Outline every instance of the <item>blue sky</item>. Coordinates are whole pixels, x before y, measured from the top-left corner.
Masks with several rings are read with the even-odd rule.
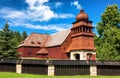
[[[95,27],[98,21],[99,22],[100,22],[102,13],[106,10],[105,9],[108,5],[117,4],[120,9],[120,0],[0,0],[0,29],[2,29],[6,21],[7,20],[9,24],[11,30],[18,31],[20,32],[25,31],[29,34],[33,32],[40,33],[46,33],[50,34],[67,29],[72,27],[72,23],[76,21],[75,17],[80,11],[80,9],[84,9],[84,10],[89,16],[89,18],[92,22],[93,20],[93,26]],[[94,32],[96,33],[95,29]]]

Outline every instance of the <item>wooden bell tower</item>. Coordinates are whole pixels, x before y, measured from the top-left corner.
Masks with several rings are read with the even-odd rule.
[[[70,50],[70,58],[71,60],[75,60],[76,58],[80,60],[96,60],[96,53],[95,51],[96,49],[94,45],[94,33],[92,31],[93,26],[92,25],[92,21],[89,21],[88,15],[83,11],[85,10],[80,10],[80,12],[76,17],[76,22],[73,23],[73,27],[71,29],[71,34],[72,42],[69,48]],[[79,59],[78,57],[79,54]],[[77,54],[77,58],[76,56]]]

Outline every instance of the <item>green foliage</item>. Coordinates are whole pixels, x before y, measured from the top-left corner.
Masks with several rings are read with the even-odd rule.
[[[16,31],[12,34],[14,34],[13,41],[17,42],[16,43],[16,46],[18,46],[22,40],[21,35],[18,31]]]
[[[14,47],[15,43],[12,39],[13,33],[13,32],[9,30],[9,26],[7,22],[6,23],[3,29],[3,30],[0,31],[0,58],[4,58],[8,57],[9,58],[17,56],[16,55],[15,46]]]
[[[16,58],[17,54],[16,49],[18,45],[19,45],[22,40],[22,36],[21,35],[18,31],[16,32],[10,30],[9,27],[8,23],[6,21],[6,23],[3,29],[1,30],[0,31],[0,58]],[[24,32],[26,35],[24,38],[27,36],[26,32]]]
[[[120,25],[119,27],[120,23],[120,11],[117,5],[110,5],[112,6],[108,6],[105,11],[102,15],[101,22],[98,23],[97,28],[99,36],[98,38],[96,35],[95,40],[95,44],[97,48],[97,56],[99,60],[120,60]]]
[[[21,38],[22,41],[26,39],[27,35],[27,34],[24,30],[21,36],[22,40]]]

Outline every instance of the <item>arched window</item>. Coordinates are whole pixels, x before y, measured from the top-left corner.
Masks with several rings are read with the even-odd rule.
[[[87,53],[87,60],[90,60],[88,61],[92,60],[92,53]]]
[[[80,60],[80,54],[74,54],[75,58],[75,60]]]

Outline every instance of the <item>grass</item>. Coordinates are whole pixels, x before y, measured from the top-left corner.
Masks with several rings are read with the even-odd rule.
[[[52,76],[40,75],[26,74],[20,74],[8,72],[0,72],[0,78],[120,78],[120,76]]]

